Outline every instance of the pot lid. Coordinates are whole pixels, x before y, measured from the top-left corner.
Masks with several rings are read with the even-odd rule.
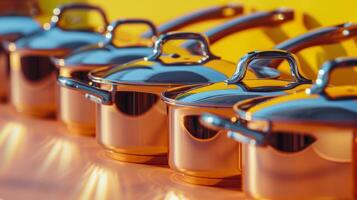
[[[13,34],[26,35],[31,33],[41,28],[37,21],[35,21],[32,17],[26,16],[0,16],[0,36],[3,35]]]
[[[75,31],[70,31],[64,30],[60,28],[54,27],[47,30],[43,30],[39,31],[32,35],[18,39],[15,43],[17,49],[35,49],[39,50],[56,49],[73,49],[78,48],[82,46],[100,42],[104,40],[104,36],[98,33],[93,32]]]
[[[182,88],[176,88],[170,89],[163,93],[163,99],[168,103],[173,103],[176,105],[185,105],[205,107],[232,107],[236,102],[260,96],[268,96],[281,95],[287,93],[289,93],[309,87],[311,82],[300,75],[298,68],[296,59],[294,55],[284,51],[276,50],[270,51],[260,51],[250,52],[239,61],[235,75],[228,80],[202,86]],[[251,63],[260,59],[267,59],[272,60],[277,58],[282,59],[286,59],[289,63],[293,77],[295,77],[295,81],[284,80],[280,79],[254,78],[247,78],[245,74],[250,63]]]
[[[340,58],[335,60],[326,62],[321,69],[315,84],[310,88],[294,94],[272,98],[250,100],[236,104],[234,108],[238,115],[243,118],[249,120],[256,120],[285,121],[301,123],[318,123],[328,125],[348,125],[357,126],[357,86],[333,86],[327,87],[330,77],[331,72],[337,68],[346,67],[357,66],[357,58]]]
[[[94,45],[87,46],[74,51],[70,55],[63,59],[63,64],[70,67],[77,66],[93,66],[115,64],[123,64],[136,59],[142,58],[148,56],[152,54],[152,41],[158,34],[156,26],[150,21],[142,19],[121,19],[114,22],[107,27],[107,31],[105,41]],[[115,31],[121,26],[126,24],[143,24],[149,27],[151,34],[151,38],[142,38],[134,44],[122,44],[119,46],[114,45],[114,39]]]
[[[173,85],[194,84],[211,83],[223,81],[232,76],[236,68],[233,62],[222,60],[210,52],[208,41],[206,39],[203,35],[196,33],[180,32],[178,33],[172,33],[161,35],[155,43],[155,46],[152,54],[148,57],[121,65],[109,68],[101,69],[90,72],[89,76],[93,81],[102,83],[119,84],[155,85]],[[202,55],[192,55],[189,51],[164,55],[162,50],[165,43],[170,40],[196,40],[199,42],[202,49]],[[247,77],[256,77],[256,75],[251,71],[247,71]],[[179,48],[175,48],[176,52],[180,50]]]
[[[103,10],[98,7],[87,4],[76,3],[74,4],[68,4],[58,8],[55,8],[53,12],[54,14],[51,19],[51,24],[29,36],[20,39],[16,41],[15,45],[17,49],[34,49],[38,50],[69,49],[74,49],[86,45],[90,44],[97,43],[104,40],[104,36],[100,33],[90,30],[71,30],[62,28],[60,24],[65,12],[71,10],[92,10],[98,12],[101,16],[103,20],[105,27],[109,23]]]

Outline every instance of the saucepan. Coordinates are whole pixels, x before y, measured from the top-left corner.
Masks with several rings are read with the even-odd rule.
[[[41,28],[39,24],[34,17],[35,14],[38,14],[38,9],[37,2],[28,2],[31,3],[29,7],[25,9],[16,10],[10,9],[5,12],[1,12],[0,17],[0,43],[6,42],[13,42],[17,39],[26,35],[28,35]],[[4,47],[0,44],[0,79],[3,81],[0,85],[0,101],[6,100],[8,96],[9,88],[9,74],[10,70],[9,63],[9,54],[5,51]]]
[[[157,27],[149,20],[141,19],[121,19],[114,22],[107,27],[106,40],[95,45],[80,48],[64,58],[54,58],[53,61],[59,69],[59,75],[65,77],[70,77],[89,84],[88,75],[89,71],[99,67],[109,66],[116,64],[121,64],[150,55],[152,52],[152,46],[153,42],[157,37],[160,34],[197,23],[213,19],[226,18],[242,14],[243,8],[240,4],[230,4],[222,6],[216,6],[200,10],[183,16]],[[71,133],[86,135],[93,135],[95,132],[95,104],[85,99],[83,95],[77,91],[70,90],[64,87],[60,87],[59,104],[60,118],[67,126]],[[122,45],[119,47],[114,44],[114,39],[115,30],[128,24],[144,25],[149,27],[151,35],[147,32],[143,34],[143,40],[135,44]],[[146,38],[151,38],[150,43]]]
[[[89,83],[87,73],[92,70],[101,66],[108,66],[114,64],[122,64],[130,61],[148,56],[152,53],[152,46],[132,46],[116,47],[113,43],[113,33],[116,28],[126,24],[143,24],[151,28],[152,35],[156,36],[157,31],[151,22],[143,19],[127,19],[114,22],[108,28],[107,40],[105,44],[99,44],[92,47],[85,47],[75,51],[64,59],[54,59],[56,65],[60,71],[60,76],[67,77],[81,81],[85,83]],[[92,135],[95,131],[95,104],[85,99],[81,92],[72,90],[65,87],[60,87],[60,118],[69,128],[70,132],[85,135]],[[207,39],[211,42],[210,44],[217,42],[220,39],[236,32],[253,28],[275,26],[293,20],[293,11],[289,9],[278,9],[271,11],[266,11],[258,12],[240,17],[229,21],[206,32]],[[182,48],[190,48],[191,43],[189,42],[182,45]]]
[[[356,188],[355,166],[357,133],[357,87],[352,85],[342,86],[328,86],[332,72],[337,69],[357,66],[357,58],[338,58],[338,59],[326,62],[319,71],[317,80],[312,87],[294,94],[286,95],[279,95],[268,97],[258,97],[240,102],[233,106],[239,120],[235,122],[212,114],[202,114],[201,121],[208,127],[215,130],[224,129],[229,131],[227,136],[243,144],[243,190],[251,197],[259,199],[353,199],[357,197],[355,192]]]
[[[200,115],[205,112],[210,112],[234,119],[235,117],[232,107],[236,102],[259,96],[270,96],[278,94],[292,93],[310,86],[311,81],[308,80],[301,75],[298,69],[300,67],[294,55],[284,51],[269,51],[253,52],[249,53],[238,62],[237,71],[230,79],[224,82],[209,84],[202,86],[183,86],[169,89],[162,94],[162,99],[168,104],[169,110],[169,132],[170,136],[169,163],[170,167],[176,171],[184,181],[195,184],[210,185],[220,185],[231,184],[235,180],[239,180],[241,161],[241,148],[238,143],[234,143],[226,137],[226,130],[217,131],[208,129],[201,125],[198,120]],[[357,26],[349,25],[337,25],[339,26],[326,27],[320,28],[291,39],[276,46],[283,49],[289,49],[293,51],[297,51],[309,47],[317,45],[328,44],[348,39],[357,34],[355,30]],[[263,64],[262,61],[269,64],[281,59],[287,60],[290,65],[291,74],[295,81],[285,80],[281,78],[277,79],[269,79],[265,78],[255,79],[249,79],[245,77],[245,71],[251,64],[255,64],[253,69],[259,69],[258,63]],[[344,34],[344,32],[350,31],[350,35]]]
[[[241,14],[243,11],[243,7],[239,4],[230,4],[228,5],[214,6],[199,10],[180,17],[163,24],[158,28],[161,33],[164,33],[191,25],[191,24],[204,21],[232,17]],[[40,27],[36,21],[29,16],[17,16],[21,13],[17,10],[13,12],[9,15],[0,16],[0,41],[5,39],[10,42],[14,42],[20,36],[26,35],[40,29]],[[0,77],[3,82],[0,86],[0,99],[4,99],[8,97],[9,83],[9,76],[10,68],[8,62],[8,52],[5,52],[1,46],[0,51],[0,62],[3,62],[3,66],[9,66],[0,68]],[[77,59],[77,57],[83,58],[83,56],[87,58],[88,56],[82,55],[88,51],[92,51],[100,47],[92,47],[82,51],[78,51],[75,56],[72,56],[72,59]],[[92,64],[101,63],[105,63],[106,59],[98,59]],[[31,7],[31,13],[38,13],[34,12],[39,7]],[[108,48],[103,47],[105,52],[109,52]],[[71,64],[77,61],[69,60]],[[101,46],[103,46],[103,42],[100,42]],[[38,4],[36,4],[30,4],[34,6]],[[88,60],[93,61],[92,58]],[[148,36],[148,33],[144,34]]]
[[[97,103],[96,121],[97,129],[96,133],[98,142],[104,147],[112,158],[130,162],[149,163],[167,163],[168,135],[167,107],[163,101],[160,101],[160,94],[170,87],[195,84],[206,84],[225,80],[235,72],[235,64],[231,62],[223,60],[211,53],[207,39],[200,33],[182,32],[180,33],[170,33],[161,35],[155,43],[153,54],[149,57],[137,60],[118,66],[95,70],[89,73],[89,79],[97,85],[92,86],[76,80],[64,77],[58,77],[59,85],[69,88],[86,92],[86,97],[91,100]],[[163,54],[163,48],[167,42],[174,40],[197,40],[201,45],[202,51],[202,55],[196,55],[178,52],[174,54]],[[257,78],[256,74],[249,69],[246,76],[252,78]]]
[[[75,49],[85,45],[96,43],[103,40],[102,30],[95,31],[91,28],[83,30],[66,28],[61,25],[64,14],[69,11],[76,10],[80,10],[96,12],[102,17],[104,28],[108,23],[107,17],[101,8],[87,4],[79,4],[68,4],[54,9],[51,23],[49,27],[45,27],[28,36],[18,39],[15,43],[11,43],[7,46],[10,51],[11,71],[10,75],[11,83],[11,102],[14,106],[16,110],[24,114],[42,117],[52,115],[56,112],[56,95],[57,91],[56,84],[56,76],[57,72],[55,67],[51,62],[50,57],[55,56],[62,57]]]

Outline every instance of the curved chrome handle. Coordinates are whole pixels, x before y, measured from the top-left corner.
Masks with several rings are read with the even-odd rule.
[[[70,78],[62,77],[61,76],[57,78],[57,84],[61,86],[69,89],[81,91],[90,93],[85,95],[88,99],[100,104],[108,105],[112,104],[112,96],[110,92],[91,86],[76,80]]]
[[[105,43],[107,44],[111,44],[113,45],[114,36],[115,34],[115,30],[120,26],[127,24],[141,24],[145,25],[149,27],[151,33],[151,37],[155,37],[158,36],[158,31],[156,27],[151,21],[144,19],[120,19],[111,23],[107,28],[106,39]]]
[[[305,91],[309,94],[323,94],[325,89],[330,81],[330,77],[333,71],[339,68],[343,68],[357,66],[357,58],[336,58],[338,59],[328,61],[324,63],[318,73],[318,76],[316,81],[312,87]]]
[[[155,43],[154,47],[153,54],[149,59],[150,60],[158,60],[160,56],[161,56],[163,52],[163,48],[164,44],[171,40],[196,40],[199,42],[200,46],[202,49],[202,56],[204,57],[203,61],[205,61],[209,59],[217,58],[216,56],[212,54],[209,47],[209,43],[206,38],[202,35],[198,33],[190,32],[171,32],[173,33],[169,33],[161,35]]]
[[[229,131],[227,136],[239,142],[257,145],[262,146],[266,145],[267,141],[267,134],[265,134],[261,132],[251,130],[247,128],[243,125],[239,124],[239,122],[235,123],[232,123],[232,122],[217,115],[212,114],[208,113],[203,113],[200,118],[200,122],[207,127],[212,129],[215,130],[219,130],[223,129]]]
[[[230,79],[229,79],[225,81],[229,84],[234,84],[242,81],[248,69],[250,63],[255,60],[262,59],[266,59],[270,60],[277,59],[283,59],[287,60],[290,66],[291,73],[297,83],[310,83],[311,81],[303,77],[299,72],[298,67],[299,65],[296,56],[286,51],[278,50],[269,50],[267,51],[257,51],[251,52],[242,57],[238,62],[236,71]]]
[[[104,10],[97,6],[89,5],[91,4],[79,3],[72,3],[70,4],[66,4],[56,8],[53,11],[53,15],[51,18],[51,23],[50,27],[52,28],[60,26],[59,25],[59,23],[65,12],[69,10],[90,10],[97,11],[101,16],[104,23],[104,27],[107,27],[109,24],[109,22]]]

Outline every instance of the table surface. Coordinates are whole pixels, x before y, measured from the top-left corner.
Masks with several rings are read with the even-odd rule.
[[[39,119],[22,116],[14,111],[12,107],[6,104],[0,104],[0,200],[33,199],[39,200],[44,199],[83,199],[87,200],[92,199],[127,199],[164,200],[226,199],[247,199],[239,188],[222,188],[191,185],[178,180],[177,175],[166,166],[158,166],[128,163],[120,162],[107,158],[93,137],[84,137],[67,134],[66,128],[60,123],[52,119]]]

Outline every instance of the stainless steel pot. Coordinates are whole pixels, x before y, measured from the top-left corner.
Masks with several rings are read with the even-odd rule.
[[[19,38],[31,34],[40,28],[39,23],[31,16],[19,15],[19,13],[0,15],[0,44],[1,42],[0,49],[0,79],[3,81],[0,85],[0,101],[7,99],[9,90],[9,74],[10,70],[9,59],[9,54],[3,46],[3,43],[7,44],[9,42],[13,42]]]
[[[163,24],[158,28],[161,33],[165,33],[174,30],[188,26],[194,23],[216,19],[229,18],[240,14],[244,11],[242,5],[238,4],[229,4],[227,5],[213,6],[196,11],[180,17]],[[26,35],[40,28],[36,21],[29,16],[13,16],[21,14],[19,10],[8,12],[12,15],[4,15],[0,16],[0,40],[4,40],[6,38],[7,41],[13,42],[20,36]],[[66,64],[75,65],[86,64],[87,61],[93,64],[107,64],[108,60],[104,59],[96,59],[94,63],[92,58],[87,59],[90,57],[99,55],[92,55],[94,50],[100,49],[105,51],[106,55],[110,53],[116,54],[109,44],[103,46],[103,42],[102,40],[98,46],[94,45],[91,48],[87,47],[83,50],[76,51],[75,55],[68,58]],[[8,53],[0,47],[0,62],[3,62],[3,66],[8,66],[0,68],[0,77],[3,81],[0,87],[0,99],[5,99],[8,97],[9,83],[9,71]],[[37,3],[31,7],[31,13],[38,13]],[[151,37],[150,32],[143,34],[145,36]],[[79,57],[85,60],[78,60]],[[108,34],[107,38],[112,36]],[[110,37],[106,40],[110,41]],[[134,60],[134,57],[130,58]],[[109,61],[113,63],[115,61]],[[57,63],[63,63],[62,61]],[[88,54],[90,55],[83,55]]]
[[[169,161],[170,167],[176,171],[184,181],[195,184],[210,185],[234,184],[232,179],[239,181],[239,176],[241,173],[241,148],[238,143],[234,143],[224,136],[226,135],[226,130],[217,131],[208,129],[202,126],[199,122],[199,116],[205,112],[210,112],[221,115],[234,120],[235,116],[231,107],[237,102],[247,99],[259,96],[270,96],[279,94],[293,93],[309,86],[310,81],[300,75],[297,62],[292,54],[282,51],[263,51],[249,53],[238,62],[237,71],[230,79],[224,82],[214,83],[201,86],[184,86],[167,90],[162,95],[163,100],[168,104],[169,110],[169,130],[170,138]],[[356,30],[357,26],[350,25],[346,26],[337,26],[320,28],[307,33],[282,43],[276,46],[285,49],[290,49],[294,51],[321,44],[328,44],[348,39],[357,34]],[[290,80],[278,79],[270,80],[266,78],[256,79],[247,79],[245,76],[245,70],[253,63],[255,69],[259,69],[278,60],[283,60],[289,60],[292,77],[295,77],[295,82]],[[342,33],[350,30],[351,35]],[[256,64],[264,64],[262,67]]]
[[[238,117],[238,121],[234,123],[229,120],[210,114],[204,114],[201,118],[202,122],[211,128],[229,130],[228,136],[233,139],[243,144],[243,191],[251,197],[261,199],[355,199],[357,186],[353,163],[356,164],[357,126],[357,86],[327,86],[330,79],[331,72],[339,68],[357,66],[357,58],[342,58],[324,63],[315,84],[311,88],[294,94],[271,97],[258,97],[235,104],[234,109]]]
[[[108,29],[107,39],[105,44],[100,44],[90,47],[85,47],[74,52],[64,59],[59,59],[55,60],[56,65],[60,70],[60,76],[65,77],[69,77],[86,83],[90,82],[86,75],[89,71],[99,67],[113,65],[114,63],[121,64],[150,55],[152,52],[152,46],[132,46],[116,47],[113,43],[113,34],[115,29],[120,26],[134,23],[147,25],[151,30],[152,35],[156,36],[158,32],[153,24],[149,21],[141,19],[128,19],[114,22]],[[95,131],[95,104],[86,100],[80,92],[69,89],[65,87],[60,87],[60,111],[61,120],[67,124],[71,132],[84,135],[92,135]],[[237,18],[212,29],[206,32],[208,40],[214,43],[220,39],[236,32],[258,27],[264,27],[275,26],[293,20],[293,11],[289,9],[276,9],[278,10],[258,12]],[[194,43],[187,42],[182,46],[190,49],[195,48]],[[175,48],[171,50],[175,52]],[[265,70],[262,74],[269,70]]]
[[[89,78],[98,85],[97,87],[91,86],[69,78],[59,77],[59,84],[66,87],[87,92],[86,97],[97,103],[97,139],[104,147],[113,158],[130,162],[149,162],[159,161],[166,162],[166,156],[168,148],[168,127],[166,104],[160,100],[159,95],[168,88],[175,86],[194,84],[203,84],[222,81],[232,75],[235,69],[235,64],[231,62],[225,61],[214,55],[210,51],[207,40],[201,35],[197,33],[169,33],[161,36],[155,43],[154,54],[149,57],[115,67],[96,70],[89,74]],[[189,40],[193,39],[199,41],[201,45],[203,54],[201,55],[194,55],[187,53],[178,53],[167,55],[163,54],[162,49],[167,41],[178,40]],[[252,78],[257,76],[253,72],[249,70],[246,76]]]
[[[102,41],[104,37],[101,33],[90,30],[70,30],[60,25],[63,15],[70,10],[77,10],[94,11],[99,13],[103,20],[104,26],[107,26],[108,22],[107,18],[103,10],[98,7],[86,4],[69,4],[64,6],[54,9],[54,14],[50,27],[46,27],[29,36],[21,38],[14,43],[10,43],[7,48],[10,50],[11,72],[11,103],[15,106],[16,110],[24,114],[42,117],[55,114],[56,108],[56,95],[57,91],[56,82],[56,70],[49,57],[54,56],[62,57],[75,49],[85,45],[92,44]]]
[[[162,96],[163,100],[167,103],[169,116],[169,166],[179,174],[181,179],[189,183],[205,185],[217,185],[236,184],[240,181],[241,167],[241,146],[225,137],[227,132],[208,129],[200,125],[198,120],[200,115],[205,112],[210,112],[226,116],[230,118],[234,118],[234,114],[231,108],[235,102],[254,97],[255,96],[268,96],[283,93],[291,93],[308,87],[310,81],[301,76],[298,70],[298,65],[295,57],[286,51],[269,51],[253,52],[249,53],[240,60],[237,67],[238,71],[235,75],[240,77],[239,81],[234,77],[224,82],[213,83],[203,86],[186,86],[170,89],[164,92]],[[284,59],[288,61],[291,66],[291,72],[295,80],[293,81],[277,79],[257,78],[253,79],[244,77],[250,63],[260,59],[270,60],[277,59]]]

